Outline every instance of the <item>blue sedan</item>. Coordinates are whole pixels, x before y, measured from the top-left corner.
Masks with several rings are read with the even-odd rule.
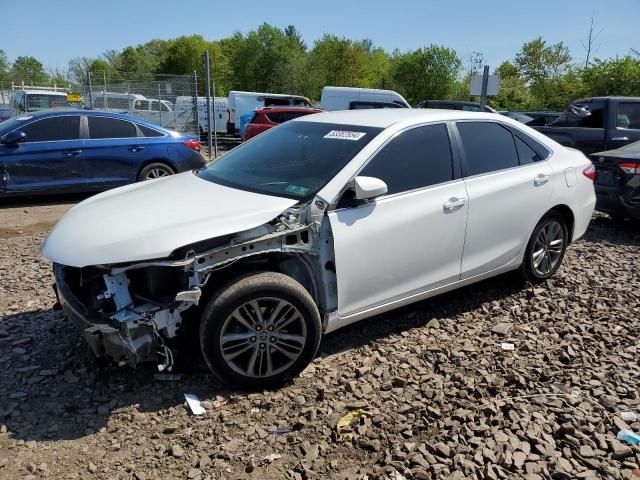
[[[200,141],[194,137],[182,135],[142,120],[119,114],[76,110],[53,110],[26,114],[0,123],[0,196],[28,195],[42,193],[62,193],[99,191],[139,181],[156,178],[203,167],[205,162],[200,152]]]

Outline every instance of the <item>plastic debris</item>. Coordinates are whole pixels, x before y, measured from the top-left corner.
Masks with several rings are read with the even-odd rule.
[[[274,461],[281,458],[282,456],[283,455],[272,453],[274,454],[270,454],[263,457],[263,460],[267,461],[269,463],[273,463],[273,461]]]
[[[271,435],[277,436],[286,434],[291,432],[291,428],[279,428],[270,432]]]
[[[637,421],[637,416],[635,412],[631,411],[623,411],[619,412],[619,417],[624,421],[629,423],[633,423]]]
[[[182,374],[178,373],[158,373],[154,374],[154,380],[159,381],[180,381],[182,378]]]
[[[637,434],[630,430],[620,430],[617,435],[617,439],[621,441],[637,445],[640,445],[640,435]]]
[[[515,346],[513,343],[503,342],[501,344],[501,349],[504,351],[513,351],[515,350]]]
[[[193,415],[201,415],[205,413],[205,409],[201,405],[200,400],[193,394],[183,394],[186,400]]]
[[[350,426],[351,422],[357,419],[370,415],[369,413],[361,409],[357,409],[352,411],[340,418],[337,424],[337,432],[338,440],[346,440],[350,439],[354,436],[350,431]]]
[[[215,400],[211,403],[213,403],[213,407],[217,409],[221,408],[226,405],[229,401],[227,398],[217,395]]]

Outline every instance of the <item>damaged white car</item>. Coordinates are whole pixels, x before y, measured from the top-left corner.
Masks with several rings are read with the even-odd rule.
[[[322,113],[289,121],[236,148],[205,169],[115,189],[90,198],[71,209],[54,228],[42,246],[42,255],[53,262],[59,300],[68,317],[81,326],[94,354],[132,366],[155,360],[162,369],[173,365],[175,339],[196,334],[207,366],[222,380],[241,387],[258,388],[277,385],[299,372],[315,357],[322,335],[358,320],[517,268],[529,281],[542,281],[558,270],[567,245],[585,232],[594,207],[593,167],[581,153],[563,147],[526,126],[499,115],[453,111],[397,109]]]

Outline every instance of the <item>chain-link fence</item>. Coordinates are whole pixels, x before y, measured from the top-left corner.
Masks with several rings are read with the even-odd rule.
[[[25,83],[0,85],[0,120],[25,113],[49,108],[72,107],[128,114],[177,131],[199,135],[204,131],[204,119],[199,118],[204,112],[198,109],[197,80],[196,75],[175,75],[113,72],[88,72],[81,82],[62,87],[57,85],[37,86]]]
[[[123,113],[146,120],[161,126],[183,132],[200,134],[197,104],[197,76],[193,75],[172,75],[136,73],[132,74],[103,72],[90,72],[76,93],[82,97],[83,108]]]

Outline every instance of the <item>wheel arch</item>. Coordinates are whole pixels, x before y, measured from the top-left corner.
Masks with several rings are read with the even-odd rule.
[[[546,212],[543,216],[543,218],[548,215],[552,213],[556,213],[563,217],[565,220],[569,237],[568,239],[568,243],[571,243],[573,239],[573,234],[575,222],[575,216],[571,208],[565,204],[558,204],[553,207]]]

